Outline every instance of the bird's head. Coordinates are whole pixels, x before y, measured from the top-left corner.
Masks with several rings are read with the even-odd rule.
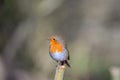
[[[65,45],[64,44],[64,42],[61,37],[55,36],[53,36],[49,38],[50,45],[57,44]]]
[[[49,38],[50,44],[51,45],[59,43],[57,39],[55,37],[51,37]]]
[[[64,45],[62,39],[58,38],[60,37],[53,36],[49,38],[50,51],[53,53],[57,51],[60,52],[62,52],[64,47]]]

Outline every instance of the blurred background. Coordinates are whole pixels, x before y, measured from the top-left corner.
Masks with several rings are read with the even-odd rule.
[[[65,73],[64,80],[120,80],[120,7],[120,0],[0,0],[0,80],[53,80],[54,78],[55,70],[56,66],[56,62],[51,59],[49,55],[49,43],[46,39],[53,35],[60,35],[65,41],[69,50],[70,54],[71,60],[70,59],[71,68],[66,68]]]

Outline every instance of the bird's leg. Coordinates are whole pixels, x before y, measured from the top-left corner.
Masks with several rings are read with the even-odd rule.
[[[63,61],[62,60],[60,64],[63,65],[64,65],[65,62]]]
[[[58,66],[62,65],[61,64],[61,61],[58,61]]]
[[[60,65],[60,61],[57,61],[56,59],[57,64],[56,67]]]

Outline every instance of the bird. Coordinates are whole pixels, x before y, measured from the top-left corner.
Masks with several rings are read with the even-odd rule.
[[[56,36],[51,36],[49,39],[49,53],[52,59],[56,61],[58,64],[59,65],[64,65],[65,64],[69,67],[70,67],[70,63],[69,65],[68,60],[70,60],[70,57],[69,52],[64,42],[60,37]]]

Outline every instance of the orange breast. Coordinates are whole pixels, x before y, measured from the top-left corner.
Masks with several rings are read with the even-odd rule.
[[[61,44],[57,42],[53,42],[50,46],[50,51],[53,55],[55,52],[62,52],[63,50],[62,45]]]

